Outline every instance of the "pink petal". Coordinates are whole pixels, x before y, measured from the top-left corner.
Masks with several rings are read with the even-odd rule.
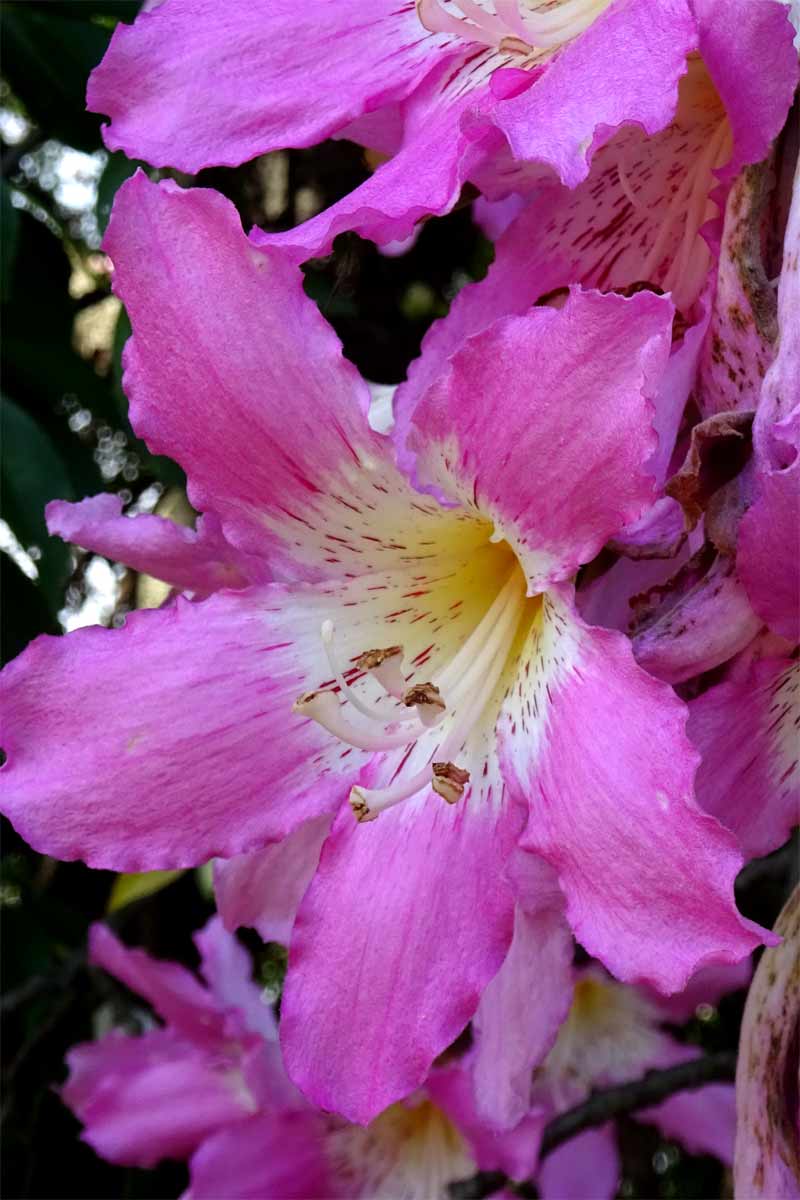
[[[749,984],[752,974],[752,963],[748,958],[737,963],[729,964],[715,964],[702,968],[692,976],[686,988],[676,995],[665,997],[653,992],[649,994],[649,999],[656,1006],[663,1020],[675,1024],[682,1024],[690,1019],[700,1004],[717,1005],[720,999],[729,993],[745,989]]]
[[[550,164],[567,187],[576,187],[588,174],[591,149],[603,144],[623,122],[636,123],[652,135],[670,123],[676,104],[678,79],[685,69],[685,57],[696,46],[696,32],[688,4],[681,0],[634,0],[611,6],[577,39],[565,47],[530,90],[497,106],[494,121],[507,137],[512,155],[519,160],[536,160]]]
[[[615,1127],[612,1123],[595,1129],[588,1129],[555,1149],[544,1158],[536,1178],[541,1200],[612,1200],[616,1196],[621,1174],[621,1164],[616,1143]]]
[[[331,576],[365,572],[399,558],[396,546],[439,517],[409,507],[415,497],[390,462],[389,444],[366,425],[369,389],[343,357],[338,339],[303,291],[301,273],[278,255],[256,252],[243,235],[234,207],[218,194],[200,189],[182,190],[170,183],[152,184],[140,173],[120,188],[105,245],[115,262],[115,286],[131,317],[133,337],[126,348],[126,388],[130,397],[132,422],[151,447],[169,454],[183,465],[189,477],[189,496],[196,508],[218,513],[226,536],[245,551],[273,556],[271,568]],[[395,499],[390,542],[376,499]]]
[[[699,803],[735,833],[747,858],[763,856],[783,844],[800,818],[800,773],[797,760],[797,724],[800,717],[800,665],[786,658],[769,658],[751,663],[742,673],[710,688],[690,704],[689,734],[703,756],[696,782]]]
[[[262,999],[261,991],[252,978],[252,964],[249,956],[235,936],[227,931],[219,917],[215,916],[193,937],[201,956],[201,971],[216,1005],[223,1011],[232,1009],[241,1016],[245,1028],[269,1042],[277,1042],[277,1024],[270,1005]]]
[[[797,981],[800,950],[800,888],[796,887],[776,922],[775,933],[783,939],[781,945],[768,949],[761,958],[749,993],[742,1022],[736,1080],[737,1121],[734,1164],[734,1187],[737,1197],[762,1197],[766,1200],[795,1200],[800,1193],[800,1155],[798,1148],[797,1071],[797,1032],[800,1019],[800,992]]]
[[[293,931],[288,973],[282,1000],[281,1038],[289,1075],[314,1103],[362,1124],[422,1083],[434,1058],[456,1039],[476,1010],[482,990],[501,965],[511,941],[514,899],[499,877],[518,834],[522,813],[513,805],[447,805],[427,789],[425,793],[383,813],[373,822],[358,825],[349,810],[340,813],[322,853],[319,868],[300,906]]]
[[[40,637],[2,673],[2,745],[9,759],[2,769],[3,809],[29,843],[61,859],[82,858],[91,865],[129,871],[197,865],[216,855],[231,856],[275,840],[312,817],[331,811],[343,797],[358,771],[359,752],[341,759],[341,746],[314,724],[290,713],[296,695],[324,679],[327,666],[319,634],[321,620],[330,610],[329,596],[308,592],[311,608],[302,617],[302,596],[277,586],[241,592],[224,591],[198,604],[180,599],[165,609],[130,614],[123,629],[84,628],[62,638]]]
[[[254,1117],[218,1131],[206,1139],[192,1157],[190,1164],[191,1182],[183,1200],[251,1200],[307,1200],[311,1197],[331,1198],[340,1194],[330,1174],[330,1167],[325,1154],[324,1127],[322,1115],[310,1112],[278,1113]]]
[[[452,359],[446,375],[429,390],[414,410],[409,448],[416,452],[419,479],[455,500],[494,518],[496,538],[505,538],[520,558],[532,592],[572,574],[580,563],[591,560],[612,532],[639,516],[653,496],[653,480],[643,467],[655,447],[652,399],[668,355],[671,306],[661,298],[643,294],[630,299],[574,291],[563,310],[534,309],[528,316],[504,319],[469,340]]]
[[[514,1179],[526,1179],[535,1169],[545,1118],[544,1110],[538,1108],[527,1112],[514,1128],[501,1132],[487,1124],[477,1108],[473,1080],[462,1062],[433,1069],[426,1085],[427,1093],[452,1121],[469,1142],[477,1167],[482,1171],[502,1171]]]
[[[200,519],[197,530],[190,529],[158,516],[143,514],[132,517],[122,516],[122,502],[118,496],[101,494],[73,504],[62,501],[51,501],[46,510],[49,532],[77,545],[126,564],[136,571],[144,572],[180,588],[201,594],[211,593],[222,587],[241,587],[266,580],[268,574],[266,561],[244,554],[228,543],[220,530],[218,521],[210,512]]]
[[[222,1014],[214,998],[192,973],[177,963],[155,959],[140,949],[130,949],[119,940],[106,925],[96,923],[91,926],[89,936],[90,962],[103,968],[152,1005],[156,1012],[172,1027],[187,1037],[196,1039],[200,1045],[214,1043],[224,1032]]]
[[[716,1084],[701,1088],[677,1093],[658,1105],[633,1114],[635,1119],[656,1125],[665,1137],[680,1142],[691,1154],[711,1154],[728,1166],[732,1166],[736,1123],[735,1094],[733,1085]]]
[[[728,111],[734,135],[735,154],[727,166],[726,175],[731,178],[744,164],[758,162],[766,156],[771,142],[779,134],[787,117],[798,81],[797,53],[793,46],[793,32],[786,5],[776,0],[753,4],[748,0],[693,0],[693,8],[698,27],[700,52]],[[773,69],[766,73],[760,67],[767,55]]]
[[[462,118],[473,102],[471,76],[477,65],[468,57],[461,72],[457,59],[444,75],[441,69],[424,82],[404,106],[404,137],[396,153],[355,190],[313,218],[284,233],[267,233],[255,227],[250,236],[255,245],[280,248],[295,263],[329,253],[336,235],[350,229],[380,245],[403,241],[412,235],[417,222],[429,216],[443,214],[452,208],[469,176],[501,140],[499,134],[487,124],[463,131]]]
[[[248,925],[254,927],[265,941],[276,941],[288,946],[298,906],[318,864],[320,850],[330,828],[330,818],[326,815],[306,822],[281,841],[251,854],[216,862],[214,872],[215,893],[219,912],[228,930]]]
[[[109,114],[113,122],[103,130],[107,146],[159,166],[173,166],[190,173],[211,165],[237,165],[267,151],[290,146],[311,146],[378,105],[402,98],[437,64],[442,37],[431,37],[421,26],[412,7],[400,7],[388,0],[337,0],[336,4],[313,0],[299,6],[291,0],[258,0],[230,9],[207,0],[172,0],[152,15],[141,15],[132,26],[117,25],[104,60],[91,76],[86,94],[89,110]]]
[[[733,881],[742,863],[732,836],[696,806],[692,785],[698,757],[685,735],[686,709],[670,689],[637,668],[627,640],[618,632],[585,626],[562,591],[548,593],[539,632],[535,631],[521,656],[520,671],[529,659],[534,679],[515,714],[510,711],[499,726],[504,774],[513,794],[528,799],[530,815],[522,844],[552,863],[567,899],[568,919],[579,942],[623,981],[648,981],[664,992],[681,990],[695,969],[713,961],[737,961],[759,944],[761,930],[738,916],[733,899]]]
[[[164,1031],[154,1031],[133,1039],[113,1034],[95,1043],[74,1046],[67,1059],[71,1073],[60,1095],[86,1127],[82,1136],[98,1154],[112,1162],[150,1168],[164,1157],[185,1158],[214,1130],[247,1117],[252,1102],[235,1078],[190,1044]]]
[[[517,890],[524,888],[524,896],[517,901],[513,941],[500,971],[485,989],[473,1023],[475,1045],[473,1063],[478,1110],[491,1126],[510,1129],[520,1121],[531,1106],[531,1074],[546,1056],[569,1009],[572,993],[572,938],[564,916],[564,903],[553,870],[534,856],[520,851],[513,857],[510,874]]]

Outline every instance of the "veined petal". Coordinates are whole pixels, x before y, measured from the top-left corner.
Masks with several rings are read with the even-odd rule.
[[[165,1157],[184,1158],[217,1129],[249,1117],[255,1105],[234,1068],[228,1071],[188,1042],[165,1030],[156,1030],[135,1038],[112,1034],[98,1042],[75,1046],[66,1057],[71,1073],[60,1095],[85,1126],[83,1137],[98,1154],[112,1162],[149,1168]]]
[[[572,939],[564,914],[564,901],[552,868],[534,856],[519,850],[510,861],[509,874],[518,894],[513,940],[501,969],[485,990],[473,1022],[475,1044],[473,1064],[477,1108],[489,1125],[500,1128],[514,1127],[531,1108],[531,1073],[549,1051],[572,1000]]]
[[[2,808],[29,843],[62,859],[82,858],[91,865],[129,871],[196,865],[214,856],[240,854],[285,834],[311,817],[333,809],[345,797],[364,757],[355,752],[341,758],[341,747],[315,725],[290,713],[295,696],[326,669],[318,626],[329,605],[297,627],[292,621],[293,594],[276,585],[262,589],[220,593],[199,604],[180,599],[165,609],[130,614],[122,631],[91,627],[58,638],[40,637],[2,673],[3,729],[0,741],[8,757],[2,771]],[[109,680],[114,680],[113,704],[109,702]]]
[[[250,854],[227,860],[217,860],[214,869],[215,896],[220,914],[228,929],[249,926],[255,928],[265,941],[274,941],[289,945],[293,925],[299,903],[316,869],[320,851],[330,829],[330,817],[325,815],[304,823],[282,840]]]
[[[521,844],[552,863],[567,899],[567,916],[577,939],[621,980],[648,982],[665,992],[681,990],[695,969],[711,961],[737,961],[759,944],[761,931],[738,915],[733,900],[733,881],[742,863],[732,836],[696,806],[692,784],[698,758],[684,733],[686,709],[669,689],[637,668],[627,639],[613,631],[585,626],[576,615],[567,596],[560,591],[546,594],[542,625],[534,630],[520,660],[520,689],[506,710],[499,731],[504,776],[513,794],[528,801],[531,815]]]
[[[122,516],[122,503],[118,495],[101,494],[73,503],[54,501],[48,504],[46,512],[49,531],[75,544],[120,562],[181,589],[205,595],[224,587],[240,588],[254,582],[264,582],[268,576],[268,565],[264,559],[243,553],[227,542],[214,515],[209,513],[199,520],[197,530],[186,528],[159,516],[143,514],[132,517]]]
[[[631,0],[627,3],[612,5],[579,37],[564,48],[532,88],[496,107],[495,121],[507,138],[512,154],[517,160],[540,161],[552,166],[567,187],[577,186],[588,174],[591,148],[596,147],[624,122],[637,123],[652,135],[669,123],[675,108],[678,79],[684,72],[686,55],[696,46],[696,29],[686,0]]]
[[[797,753],[797,732],[800,721],[800,664],[791,660],[769,658],[751,663],[743,672],[713,687],[690,703],[689,735],[703,754],[696,782],[697,796],[701,805],[735,833],[747,858],[763,856],[783,844],[800,818],[800,770]]]
[[[140,15],[131,27],[118,24],[103,62],[93,71],[87,91],[88,108],[113,118],[103,131],[107,146],[159,166],[172,166],[193,174],[208,165],[237,165],[271,149],[313,145],[376,106],[401,99],[435,66],[446,38],[430,34],[418,21],[413,5],[398,5],[389,0],[336,0],[308,0],[299,6],[291,0],[258,0],[231,8],[206,0],[172,0],[154,13]]]
[[[226,536],[246,552],[270,557],[273,571],[328,576],[365,573],[400,560],[449,528],[436,506],[426,505],[396,472],[387,441],[368,428],[369,389],[342,355],[340,342],[302,290],[302,274],[280,255],[255,251],[243,234],[233,205],[212,191],[151,184],[141,173],[120,188],[105,244],[115,263],[114,285],[130,315],[134,333],[125,350],[126,384],[134,426],[149,444],[179,461],[189,475],[189,496],[196,508],[218,513]]]
[[[593,557],[610,535],[641,514],[654,495],[653,480],[644,468],[655,447],[652,399],[668,356],[672,309],[668,301],[648,294],[627,299],[575,291],[562,310],[534,309],[528,316],[503,319],[469,340],[451,360],[445,376],[432,386],[413,411],[409,444],[421,483],[438,489],[467,508],[493,518],[495,540],[507,539],[523,566],[531,594],[572,574],[579,564]]]
[[[322,853],[319,868],[297,912],[282,1003],[281,1040],[289,1074],[312,1102],[362,1124],[422,1083],[434,1058],[456,1038],[475,1012],[482,990],[501,965],[512,937],[514,896],[501,881],[503,867],[519,832],[522,813],[511,803],[501,807],[450,805],[428,794],[383,812],[378,820],[359,826],[349,811],[340,813]]]

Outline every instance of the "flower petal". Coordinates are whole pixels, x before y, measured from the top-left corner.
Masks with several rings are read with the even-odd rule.
[[[293,931],[288,972],[282,1000],[281,1039],[289,1075],[314,1103],[362,1124],[422,1083],[434,1058],[456,1038],[475,1012],[482,990],[501,965],[512,936],[513,896],[499,879],[520,827],[521,811],[509,803],[499,809],[447,804],[429,793],[383,812],[377,821],[358,825],[349,810],[341,812],[323,849],[319,868],[300,906]]]
[[[310,1197],[332,1197],[339,1194],[331,1175],[325,1151],[325,1130],[323,1116],[309,1112],[283,1112],[256,1116],[215,1132],[205,1140],[192,1157],[190,1164],[190,1187],[184,1195],[183,1200],[252,1200],[306,1200]]]
[[[86,1127],[82,1136],[98,1154],[114,1163],[151,1168],[164,1157],[186,1158],[206,1137],[220,1127],[248,1117],[248,1097],[237,1089],[236,1082],[195,1047],[166,1031],[158,1030],[133,1038],[113,1034],[97,1042],[75,1046],[66,1058],[71,1072],[60,1096]]]
[[[469,1142],[476,1163],[480,1171],[502,1171],[513,1179],[526,1179],[535,1169],[545,1118],[544,1110],[539,1108],[528,1111],[514,1128],[501,1132],[487,1125],[476,1105],[476,1097],[471,1076],[463,1061],[433,1069],[426,1085],[426,1091],[436,1103],[449,1117]]]
[[[230,856],[269,842],[341,802],[358,771],[359,753],[340,759],[341,747],[314,724],[291,714],[293,700],[328,669],[319,636],[320,621],[330,611],[326,596],[309,592],[311,608],[302,616],[295,594],[276,585],[240,592],[221,592],[198,604],[179,599],[166,609],[130,614],[122,631],[89,627],[60,638],[39,637],[1,676],[3,727],[0,741],[9,759],[2,769],[3,809],[29,843],[62,859],[82,858],[91,865],[127,871],[197,865],[216,855]]]
[[[633,1114],[636,1120],[656,1125],[664,1137],[680,1142],[691,1154],[710,1154],[721,1160],[727,1166],[732,1166],[736,1123],[735,1092],[733,1085],[716,1084],[694,1090],[676,1093],[660,1104]]]
[[[749,600],[758,615],[776,633],[794,642],[800,641],[800,556],[797,552],[797,521],[800,510],[800,454],[792,466],[780,471],[762,472],[758,478],[758,495],[742,519],[740,526],[737,568]]]
[[[612,1200],[617,1193],[621,1172],[621,1164],[617,1147],[614,1123],[595,1129],[588,1129],[554,1150],[544,1158],[537,1176],[537,1185],[542,1200]]]
[[[62,501],[51,501],[46,510],[49,531],[73,543],[165,581],[175,587],[206,595],[223,587],[243,587],[250,583],[265,581],[269,575],[266,560],[244,554],[228,543],[220,529],[218,521],[210,512],[200,519],[197,530],[186,528],[159,516],[143,514],[132,517],[122,516],[122,503],[118,495],[100,494],[73,504]]]
[[[513,793],[528,800],[531,812],[522,843],[554,866],[567,899],[568,918],[577,939],[621,980],[647,982],[664,992],[681,990],[694,970],[710,961],[736,962],[760,943],[758,928],[738,915],[733,900],[733,882],[742,862],[731,835],[695,805],[692,786],[697,756],[685,735],[686,709],[671,690],[636,667],[627,639],[617,632],[586,626],[576,615],[564,589],[546,595],[543,622],[521,654],[521,677],[531,681],[501,719],[500,736],[504,776]]]
[[[800,722],[800,665],[790,659],[770,658],[750,663],[744,671],[711,688],[690,703],[689,734],[703,756],[696,782],[697,796],[701,805],[735,833],[747,858],[763,856],[782,845],[800,819],[800,772],[797,759],[797,729]]]
[[[265,941],[273,941],[289,945],[292,929],[298,906],[317,866],[322,845],[329,832],[330,818],[326,815],[306,822],[281,841],[250,854],[227,860],[216,860],[214,872],[215,894],[220,914],[228,930],[244,926],[254,927]]]
[[[172,166],[191,174],[208,165],[237,165],[271,149],[313,145],[372,108],[404,97],[437,63],[443,38],[430,36],[417,19],[413,7],[398,6],[390,0],[336,0],[307,0],[301,7],[291,0],[257,0],[230,10],[207,0],[172,0],[151,15],[141,15],[131,27],[118,24],[105,57],[90,78],[86,99],[90,111],[109,114],[113,122],[103,130],[107,146],[159,166]]]
[[[395,561],[441,526],[441,513],[420,501],[392,465],[389,442],[368,428],[369,389],[342,355],[339,340],[303,291],[301,273],[278,255],[255,251],[244,236],[234,207],[218,194],[200,189],[182,190],[170,183],[152,184],[140,173],[119,189],[105,245],[115,262],[114,285],[129,313],[134,333],[126,348],[126,389],[131,400],[131,420],[146,441],[182,463],[189,477],[189,496],[196,508],[219,514],[226,537],[246,552],[270,557],[273,571],[330,576],[363,573]]]
[[[473,1021],[475,1090],[478,1110],[490,1125],[500,1128],[514,1127],[531,1107],[531,1073],[547,1054],[569,1009],[572,993],[572,938],[564,916],[564,903],[552,868],[534,856],[520,851],[511,860],[510,874],[517,891],[524,885],[524,896],[517,903],[512,944],[500,970],[486,988]]]
[[[223,1019],[219,1007],[212,996],[189,970],[174,962],[155,959],[142,950],[127,948],[103,923],[93,923],[89,933],[89,957],[92,964],[101,967],[149,1002],[155,1010],[170,1026],[202,1044],[212,1043],[223,1034]]]
[[[414,408],[409,446],[416,454],[420,480],[495,521],[494,538],[507,540],[521,561],[531,592],[541,591],[549,581],[565,579],[599,550],[610,534],[640,515],[653,496],[653,480],[643,466],[654,450],[651,401],[669,352],[670,303],[650,294],[624,298],[574,291],[563,310],[535,309],[527,316],[501,320],[468,341],[452,359],[446,374]]]
[[[267,1041],[277,1042],[277,1024],[272,1010],[262,998],[260,990],[253,981],[251,960],[244,948],[233,935],[226,930],[220,918],[216,915],[193,937],[201,957],[201,972],[216,1004],[222,1011],[235,1010],[241,1017],[246,1028]]]

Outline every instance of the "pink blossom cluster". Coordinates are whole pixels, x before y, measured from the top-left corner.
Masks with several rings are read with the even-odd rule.
[[[781,940],[738,913],[732,886],[744,862],[780,847],[798,822],[800,365],[800,178],[791,108],[799,73],[788,6],[776,0],[164,0],[117,30],[87,89],[89,107],[110,117],[105,144],[151,165],[189,172],[342,136],[380,153],[384,161],[353,193],[287,233],[244,232],[234,207],[218,193],[136,173],[118,192],[105,244],[133,331],[123,357],[132,424],[151,450],[182,465],[198,524],[189,531],[151,514],[128,517],[111,494],[48,506],[50,532],[168,582],[174,593],[161,609],[132,613],[123,627],[38,638],[2,675],[2,809],[39,852],[124,872],[214,864],[218,915],[198,937],[204,983],[93,928],[91,957],[152,1003],[164,1024],[135,1040],[116,1034],[72,1050],[65,1095],[98,1153],[116,1162],[150,1165],[166,1155],[190,1160],[189,1197],[436,1197],[477,1169],[537,1180],[544,1198],[612,1197],[620,1170],[612,1129],[592,1129],[538,1161],[544,1123],[600,1087],[683,1061],[695,1052],[665,1030],[749,978],[751,952]],[[300,265],[347,229],[389,247],[474,193],[474,215],[496,245],[488,277],[463,289],[428,333],[379,430],[369,390],[303,286]],[[636,1114],[688,1145],[733,1163],[734,1088],[717,1083]],[[290,948],[279,1022],[261,999],[234,931],[244,925]],[[800,1195],[798,1157],[736,1149],[738,1195]],[[753,1106],[751,1075],[741,1086],[740,1111]],[[593,962],[573,966],[575,940]]]

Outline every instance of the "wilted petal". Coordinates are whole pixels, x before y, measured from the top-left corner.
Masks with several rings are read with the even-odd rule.
[[[800,1011],[800,887],[794,891],[775,924],[775,932],[784,939],[781,945],[767,950],[762,957],[749,993],[742,1024],[736,1079],[737,1126],[734,1165],[734,1183],[737,1196],[770,1200],[794,1200],[800,1193],[800,1152],[798,1140],[797,1035]]]
[[[794,826],[800,822],[800,768],[797,755],[800,720],[800,664],[784,658],[769,658],[751,663],[740,672],[708,690],[690,704],[688,732],[703,756],[696,780],[697,796],[701,805],[735,833],[747,858],[762,856],[783,844]]]

